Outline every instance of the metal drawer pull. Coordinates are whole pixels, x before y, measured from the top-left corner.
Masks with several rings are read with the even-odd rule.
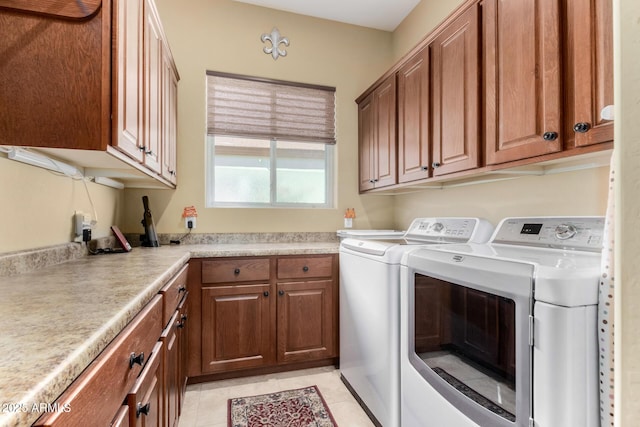
[[[234,273],[235,275],[239,275],[240,274],[240,270],[239,268],[235,268]]]
[[[183,327],[184,329],[185,325],[187,319],[187,315],[182,315],[181,319],[177,323],[177,327],[182,329]]]
[[[150,402],[149,402],[144,405],[141,404],[143,403],[139,403],[137,404],[136,413],[136,418],[139,418],[141,414],[148,415],[150,411]]]
[[[130,367],[131,370],[135,364],[139,364],[141,367],[144,363],[144,352],[142,352],[138,355],[136,355],[133,351],[130,355],[129,363]]]
[[[184,286],[180,286],[178,290],[179,293],[182,292],[186,291],[186,287]]]
[[[305,272],[308,272],[309,271],[309,267],[307,266],[303,266],[302,270]]]

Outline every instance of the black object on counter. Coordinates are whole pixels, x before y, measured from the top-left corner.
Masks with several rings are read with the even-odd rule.
[[[149,208],[148,197],[144,195],[142,198],[144,210],[143,218],[141,222],[145,230],[145,234],[140,236],[141,245],[145,247],[159,247],[160,245],[157,236],[153,219]]]

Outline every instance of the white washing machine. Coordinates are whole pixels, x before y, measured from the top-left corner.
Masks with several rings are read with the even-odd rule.
[[[340,368],[342,380],[376,423],[385,427],[398,427],[400,422],[399,307],[400,275],[400,262],[403,254],[417,245],[487,241],[494,228],[486,221],[475,218],[419,218],[414,220],[402,239],[388,240],[376,240],[347,238],[342,240],[340,249]]]
[[[403,257],[401,271],[401,423],[403,427],[445,426],[540,427],[597,427],[599,423],[597,320],[598,289],[604,221],[601,217],[509,218],[502,220],[488,244],[438,245],[417,249]]]

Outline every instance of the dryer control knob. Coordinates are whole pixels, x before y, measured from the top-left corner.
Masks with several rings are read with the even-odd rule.
[[[555,231],[555,235],[557,239],[562,240],[570,239],[576,235],[577,231],[576,227],[570,224],[561,224],[556,227]]]
[[[444,229],[444,225],[442,223],[438,222],[435,223],[431,226],[433,227],[431,227],[433,231],[438,232],[442,231]]]

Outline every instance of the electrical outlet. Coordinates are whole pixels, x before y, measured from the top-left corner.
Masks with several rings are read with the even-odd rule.
[[[91,215],[80,211],[75,211],[74,218],[74,223],[75,241],[78,242],[87,241],[91,239],[91,226],[92,222]]]
[[[189,217],[185,217],[185,227],[188,229],[195,229],[196,227],[196,217],[195,217],[187,216]]]

